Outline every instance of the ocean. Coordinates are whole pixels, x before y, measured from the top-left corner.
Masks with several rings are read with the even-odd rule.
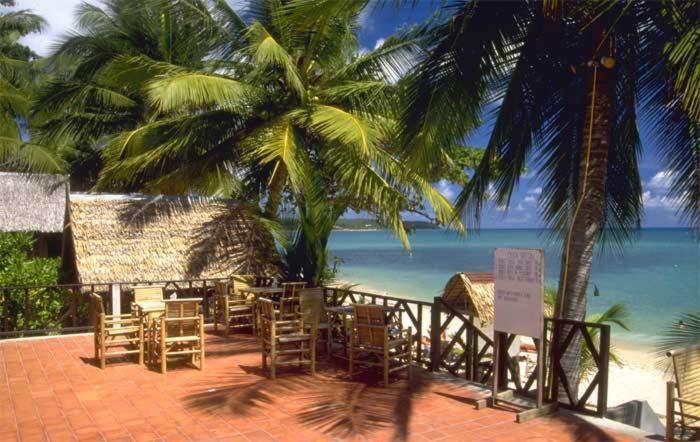
[[[410,235],[411,252],[404,250],[398,240],[388,231],[334,231],[329,242],[329,263],[339,258],[337,278],[368,286],[394,296],[428,300],[440,295],[446,282],[454,273],[462,271],[492,271],[494,248],[501,247],[543,248],[545,252],[545,283],[556,287],[559,274],[561,244],[550,239],[546,231],[531,229],[498,229],[470,233],[465,239],[452,232],[440,230],[417,230]],[[613,340],[652,346],[655,338],[662,329],[674,323],[680,313],[700,309],[700,246],[690,229],[659,229],[642,229],[637,239],[620,250],[610,246],[595,254],[590,280],[588,313],[599,313],[615,303],[624,303],[629,314],[627,322],[631,330],[627,332],[619,328],[613,327]],[[594,284],[599,288],[600,296],[593,296]]]

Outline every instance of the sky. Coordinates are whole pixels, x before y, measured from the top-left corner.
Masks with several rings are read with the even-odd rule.
[[[671,177],[656,154],[656,147],[649,133],[641,126],[643,152],[640,161],[640,171],[643,183],[644,216],[643,227],[675,227],[684,225],[678,215],[678,202],[667,196]],[[382,43],[385,38],[403,27],[422,21],[434,13],[440,2],[435,0],[419,0],[415,6],[394,10],[391,6],[392,1],[387,1],[388,6],[368,8],[362,16],[359,34],[361,45],[366,50],[373,49]],[[492,207],[486,212],[482,221],[482,228],[525,228],[538,227],[542,225],[537,208],[537,202],[542,186],[532,171],[524,174],[507,210]],[[40,55],[47,55],[59,37],[72,30],[74,19],[74,9],[82,0],[17,0],[17,9],[29,9],[45,18],[49,25],[42,34],[35,34],[25,37],[23,41]],[[487,144],[490,131],[489,125],[485,124],[467,140],[468,145],[483,146]],[[454,198],[459,192],[460,188],[444,181],[436,183],[437,188],[448,198]],[[246,0],[227,0],[240,6],[244,4]],[[85,0],[89,3],[99,4],[99,0]],[[410,215],[409,219],[422,219]]]

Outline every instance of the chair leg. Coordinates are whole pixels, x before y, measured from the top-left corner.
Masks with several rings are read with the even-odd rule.
[[[315,374],[316,370],[316,347],[317,343],[315,338],[312,337],[311,344],[311,371],[312,375]]]
[[[161,324],[160,343],[161,373],[166,375],[167,369],[167,359],[166,336],[166,328],[165,318],[161,318]]]
[[[99,344],[98,335],[99,331],[97,330],[95,330],[94,335],[94,349],[95,359],[96,361],[99,357]]]
[[[200,326],[199,330],[200,334],[200,362],[199,369],[204,371],[205,363],[205,350],[204,327],[204,319],[203,315],[200,315]]]
[[[144,334],[143,325],[144,324],[140,323],[139,332],[139,365],[144,365]]]
[[[228,337],[229,336],[230,328],[230,318],[228,312],[224,312],[224,319],[223,323],[224,327],[224,337]]]
[[[388,387],[389,385],[389,358],[388,349],[385,345],[384,351],[383,370],[384,387]]]
[[[106,363],[106,354],[105,336],[103,332],[103,330],[100,334],[100,367],[101,369],[105,369]]]

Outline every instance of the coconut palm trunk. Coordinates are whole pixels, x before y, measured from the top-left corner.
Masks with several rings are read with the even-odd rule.
[[[265,215],[271,218],[275,218],[278,214],[283,192],[287,181],[288,175],[285,165],[279,162],[269,182],[268,197],[264,211]]]
[[[565,240],[562,257],[556,317],[583,321],[586,315],[587,301],[587,290],[594,248],[604,222],[604,212],[606,201],[606,182],[610,137],[613,121],[614,79],[614,71],[600,64],[602,57],[610,57],[611,53],[602,23],[597,22],[592,30],[593,35],[591,65],[586,68],[587,99],[583,140],[579,165],[577,204],[572,215],[570,230]],[[562,357],[562,366],[567,376],[573,397],[577,399],[582,338],[579,333]],[[569,328],[565,326],[559,338],[561,344],[566,337]],[[596,51],[599,47],[604,50]]]

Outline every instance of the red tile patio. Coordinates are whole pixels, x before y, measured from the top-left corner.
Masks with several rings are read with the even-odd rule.
[[[126,360],[110,364],[102,371],[92,363],[92,337],[86,335],[0,342],[0,441],[69,440],[171,441],[190,440],[268,441],[275,440],[401,440],[518,441],[577,440],[595,441],[634,440],[630,437],[605,431],[570,415],[542,418],[522,424],[514,423],[514,412],[498,409],[475,410],[470,400],[484,394],[474,389],[440,380],[415,369],[412,382],[397,381],[388,389],[347,380],[342,369],[322,366],[315,377],[293,371],[284,373],[275,381],[268,380],[260,370],[261,360],[257,343],[250,336],[234,335],[227,339],[211,334],[207,336],[207,367],[203,372],[185,366],[172,368],[165,376]]]

